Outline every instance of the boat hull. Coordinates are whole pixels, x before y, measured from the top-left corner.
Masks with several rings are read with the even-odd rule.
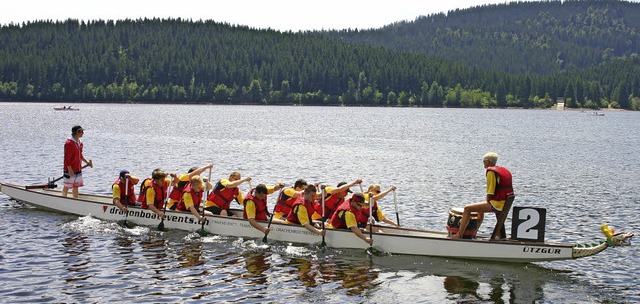
[[[373,245],[375,249],[394,254],[420,255],[453,258],[527,263],[532,262],[573,259],[572,253],[573,245],[553,243],[537,243],[506,240],[490,240],[486,238],[450,240],[445,232],[441,232],[402,228],[383,227],[384,233],[373,233]],[[90,215],[96,218],[111,221],[123,220],[126,216],[112,202],[111,196],[81,195],[79,199],[62,197],[59,191],[44,189],[27,189],[23,186],[4,184],[0,184],[0,191],[12,198],[36,207],[82,216]],[[213,234],[237,237],[262,239],[263,234],[251,226],[246,219],[241,218],[241,211],[236,210],[237,217],[208,216],[204,227],[206,231]],[[322,237],[310,232],[302,226],[273,223],[267,240],[306,244],[319,244]],[[332,248],[365,249],[369,246],[350,231],[328,229],[325,238],[327,245]],[[164,225],[166,229],[177,229],[191,232],[200,230],[202,226],[192,214],[167,210]],[[128,222],[143,226],[156,227],[161,219],[149,209],[129,208]]]

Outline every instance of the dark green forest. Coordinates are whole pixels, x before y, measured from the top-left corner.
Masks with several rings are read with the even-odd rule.
[[[0,101],[178,103],[344,105],[445,107],[552,107],[558,98],[564,98],[569,107],[640,109],[640,59],[638,55],[640,30],[640,5],[629,1],[583,1],[513,3],[484,6],[421,17],[412,22],[400,22],[379,29],[334,31],[284,32],[214,22],[173,19],[35,21],[0,26]]]

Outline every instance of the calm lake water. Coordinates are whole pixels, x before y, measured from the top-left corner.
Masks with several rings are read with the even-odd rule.
[[[444,231],[449,209],[483,200],[485,183],[481,155],[493,150],[501,156],[498,163],[512,169],[517,197],[513,205],[547,208],[546,240],[576,243],[593,243],[603,239],[598,226],[608,222],[615,231],[640,231],[638,216],[640,165],[640,113],[607,111],[605,116],[592,116],[579,111],[317,107],[79,104],[80,111],[53,111],[54,104],[0,103],[0,181],[19,184],[43,183],[62,174],[62,146],[75,123],[85,127],[85,154],[96,166],[85,170],[83,193],[110,194],[110,185],[123,168],[144,179],[157,167],[183,174],[190,166],[214,163],[213,178],[219,179],[236,170],[253,178],[253,183],[292,183],[298,178],[332,184],[362,178],[365,184],[397,185],[398,209],[402,226]],[[323,252],[314,247],[285,243],[264,244],[259,240],[215,236],[201,237],[181,231],[158,232],[143,226],[125,230],[114,223],[34,209],[0,195],[0,287],[0,303],[64,302],[91,303],[133,302],[250,303],[293,301],[304,303],[453,303],[459,302],[508,303],[623,303],[640,301],[638,278],[640,259],[635,245],[610,249],[593,257],[570,261],[529,264],[507,264],[424,257],[380,255],[370,259],[364,251],[329,249]],[[380,204],[387,217],[396,217],[391,195]],[[479,233],[490,233],[496,218],[489,214]]]

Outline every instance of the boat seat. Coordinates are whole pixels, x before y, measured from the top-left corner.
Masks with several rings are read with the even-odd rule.
[[[498,213],[496,213],[497,219],[496,225],[491,236],[491,240],[500,239],[506,239],[506,230],[504,224],[511,208],[513,202],[515,198],[515,195],[509,195],[506,200],[502,210]]]

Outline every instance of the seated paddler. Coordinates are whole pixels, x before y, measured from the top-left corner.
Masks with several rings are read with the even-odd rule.
[[[136,202],[136,196],[134,190],[134,186],[139,182],[139,178],[136,177],[130,174],[128,170],[121,170],[118,178],[112,185],[112,189],[113,203],[123,212],[128,212],[128,206],[137,205],[139,206],[140,204]]]
[[[373,184],[368,187],[367,193],[364,193],[365,202],[373,201],[373,206],[371,207],[373,215],[372,219],[376,222],[382,222],[386,223],[395,227],[399,227],[399,225],[385,216],[380,208],[379,209],[378,201],[385,197],[389,193],[398,189],[394,186],[392,186],[385,191],[381,191],[381,187],[377,184]],[[360,215],[364,218],[358,219],[358,223],[367,223],[370,216],[368,208],[362,208]],[[381,232],[383,231],[375,226],[373,232]],[[360,228],[365,228],[367,224],[360,224]]]
[[[243,205],[244,203],[244,197],[238,186],[243,183],[251,180],[251,177],[242,178],[239,172],[233,171],[228,178],[219,180],[215,185],[212,191],[207,198],[205,206],[205,210],[209,211],[214,215],[233,216],[233,214],[230,210],[230,205],[231,201],[236,200],[238,204]]]
[[[149,209],[155,213],[158,217],[165,218],[164,208],[168,194],[168,186],[172,181],[167,177],[167,173],[160,169],[155,169],[152,173],[151,177],[146,179],[142,182],[138,200],[141,204],[141,208],[145,209]]]
[[[304,190],[307,186],[307,182],[303,179],[297,179],[292,187],[287,187],[282,189],[279,193],[274,210],[274,218],[279,219],[287,216],[291,210],[291,207],[298,197],[303,195]]]
[[[192,176],[189,182],[182,192],[182,196],[181,200],[177,204],[176,211],[188,211],[192,213],[198,220],[200,223],[203,219],[201,206],[204,198],[205,186],[207,191],[213,187],[209,182],[205,182],[201,176],[197,175]]]
[[[293,204],[291,210],[286,219],[286,223],[291,224],[295,224],[304,226],[310,232],[320,235],[324,235],[326,231],[323,229],[319,229],[313,225],[312,216],[315,211],[317,203],[316,201],[316,187],[313,185],[307,185],[302,196],[299,196]]]
[[[186,174],[181,174],[177,176],[177,178],[172,181],[172,187],[169,196],[169,202],[167,208],[172,210],[176,210],[178,203],[182,198],[182,194],[190,182],[191,178],[195,176],[200,175],[208,169],[210,169],[214,166],[212,164],[208,164],[199,168],[194,166],[190,168]],[[204,179],[205,184],[210,181]]]
[[[325,201],[324,202],[324,214],[322,209],[322,205],[318,205],[316,211],[317,214],[313,217],[314,220],[318,220],[322,218],[323,222],[327,219],[331,218],[337,207],[343,203],[347,195],[352,192],[349,188],[355,185],[363,183],[361,179],[357,179],[351,183],[343,182],[338,183],[336,187],[325,187],[323,184],[323,193]]]
[[[366,218],[360,216],[362,210],[368,207],[365,201],[364,195],[361,193],[354,193],[349,199],[345,199],[343,203],[337,208],[328,223],[328,228],[341,229],[349,229],[357,236],[368,244],[372,243],[371,239],[363,234],[358,225],[366,225]],[[362,221],[364,218],[364,222],[359,222],[358,219]]]
[[[250,189],[244,200],[244,208],[243,217],[248,220],[251,226],[265,234],[268,234],[270,228],[261,225],[259,221],[268,221],[270,216],[270,215],[267,209],[267,196],[284,187],[284,183],[280,183],[274,186],[267,186],[263,184],[258,184],[255,189]],[[271,221],[278,223],[285,223],[285,221],[275,218]]]

